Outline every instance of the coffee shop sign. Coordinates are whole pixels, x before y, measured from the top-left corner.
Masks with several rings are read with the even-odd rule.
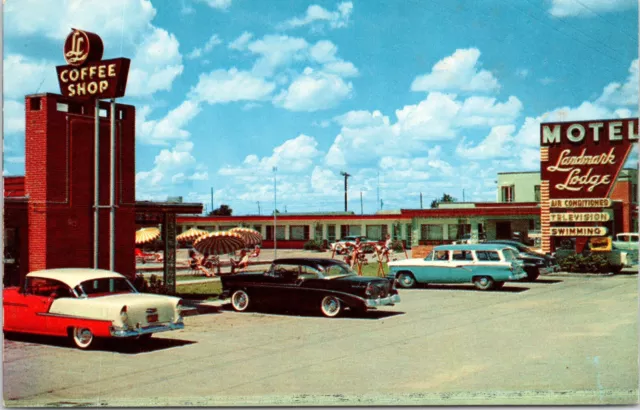
[[[124,96],[127,82],[130,60],[126,58],[119,58],[108,60],[101,60],[103,52],[103,44],[101,39],[97,34],[76,29],[72,29],[65,42],[63,50],[64,57],[68,65],[56,67],[61,91],[63,95],[70,97],[102,99],[109,98],[116,98]]]

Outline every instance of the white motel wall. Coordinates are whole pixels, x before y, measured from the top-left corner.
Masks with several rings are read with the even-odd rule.
[[[352,212],[314,213],[280,213],[277,218],[276,236],[278,248],[302,248],[305,242],[312,240],[332,242],[345,236],[362,235],[380,242],[388,232],[394,240],[402,240],[408,248],[419,245],[433,245],[450,243],[465,234],[484,236],[488,239],[510,239],[514,237],[527,238],[532,231],[538,232],[540,228],[540,215],[539,196],[540,172],[521,172],[517,173],[499,173],[497,177],[497,202],[461,202],[442,204],[432,209],[403,209],[392,211],[381,211],[374,214],[359,215]],[[273,248],[274,228],[273,215],[241,215],[237,216],[178,216],[178,233],[195,227],[209,231],[222,231],[241,226],[258,230],[264,238],[263,247]],[[618,204],[613,210],[604,210],[612,216],[610,231],[622,231],[637,223],[637,195],[632,194],[637,188],[637,170],[623,169],[612,192],[612,200]],[[622,191],[629,191],[629,195],[620,195]]]

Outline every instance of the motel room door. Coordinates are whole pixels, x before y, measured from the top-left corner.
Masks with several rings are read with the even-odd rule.
[[[512,232],[511,229],[511,224],[510,220],[505,222],[496,222],[496,239],[511,239]]]

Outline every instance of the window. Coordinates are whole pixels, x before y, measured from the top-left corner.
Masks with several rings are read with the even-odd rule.
[[[303,240],[308,239],[307,236],[308,238],[309,227],[306,225],[300,225],[298,226],[290,226],[290,232],[289,239],[292,240]]]
[[[382,225],[367,225],[366,228],[366,234],[367,238],[375,240],[379,240],[383,239]]]
[[[29,99],[30,103],[30,110],[33,111],[39,111],[41,108],[41,98],[39,97],[34,97]]]
[[[501,202],[514,202],[515,200],[514,185],[509,185],[511,186],[502,186],[501,189]]]
[[[59,281],[51,279],[33,277],[28,279],[25,285],[26,293],[37,296],[50,297],[54,294],[58,297],[72,297],[74,296],[70,288],[63,283]]]
[[[540,185],[535,185],[534,188],[534,201],[536,202],[540,202],[541,200]]]
[[[348,225],[348,236],[361,236],[362,234],[362,226],[360,225]]]
[[[448,261],[449,259],[449,251],[436,251],[432,254],[434,254],[434,260],[444,261]]]
[[[276,233],[277,231],[276,239],[279,240],[284,240],[285,236],[285,227],[283,226],[277,226]],[[265,228],[267,228],[266,233],[266,239],[270,240],[274,240],[273,233],[273,225],[269,225]]]
[[[632,184],[631,200],[633,203],[637,203],[638,201],[638,184]]]
[[[473,256],[471,252],[472,251],[460,251],[456,250],[452,252],[452,260],[461,261],[473,261]]]
[[[393,225],[392,234],[392,238],[393,240],[397,240],[401,239],[401,227],[399,224],[395,224]]]
[[[499,255],[497,251],[476,251],[476,256],[479,261],[500,261],[500,259]]]
[[[332,225],[327,225],[327,240],[330,242],[334,242],[336,239],[336,225],[330,224]]]
[[[323,238],[323,228],[322,224],[317,223],[315,227],[315,234],[314,239],[317,240],[322,240]]]
[[[412,224],[408,224],[406,225],[407,237],[407,245],[406,245],[409,249],[412,245],[412,234],[413,236],[412,228]]]
[[[442,225],[436,225],[426,224],[421,226],[421,238],[424,240],[443,240],[443,229]]]
[[[462,238],[466,234],[471,234],[471,224],[448,224],[448,240],[454,240]]]

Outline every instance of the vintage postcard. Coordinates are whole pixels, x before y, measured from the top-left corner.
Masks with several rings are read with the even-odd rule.
[[[140,407],[490,405],[593,405],[638,403],[638,3],[633,0],[6,0],[2,2],[3,46],[3,221],[3,404],[8,407]]]

